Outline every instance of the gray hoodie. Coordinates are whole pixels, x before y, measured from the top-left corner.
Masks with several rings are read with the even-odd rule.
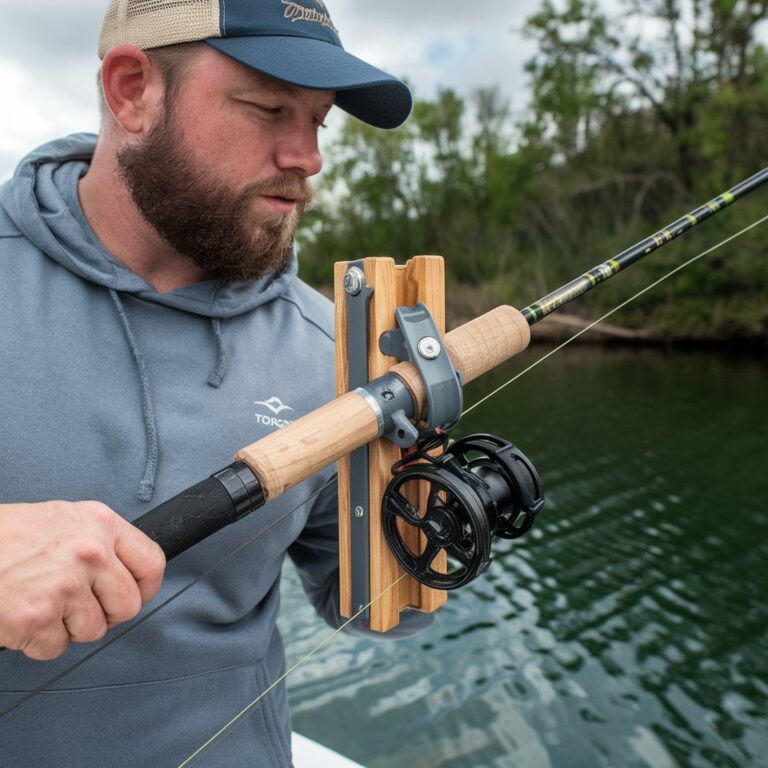
[[[229,463],[234,452],[333,398],[332,305],[298,279],[296,262],[284,275],[251,284],[227,284],[215,279],[161,295],[107,252],[88,225],[78,202],[77,181],[85,173],[96,142],[94,136],[76,135],[44,146],[27,157],[0,193],[0,502],[99,499],[130,520]],[[267,532],[137,629],[0,720],[0,765],[16,768],[176,766],[281,674],[285,660],[275,622],[279,601],[279,574],[286,550],[296,564],[309,598],[330,625],[338,624],[336,497],[331,490],[274,524],[324,484],[332,474],[329,468],[234,526],[223,530],[170,563],[158,604],[260,532]],[[290,766],[288,708],[283,686],[271,692],[237,728],[195,763],[204,766]],[[0,711],[92,650],[91,646],[75,646],[54,662],[34,662],[15,652],[0,652]]]

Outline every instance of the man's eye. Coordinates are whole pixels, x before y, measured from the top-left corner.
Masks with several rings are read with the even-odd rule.
[[[280,114],[282,111],[282,107],[275,107],[267,105],[254,103],[253,106],[257,108],[260,111],[269,114]]]

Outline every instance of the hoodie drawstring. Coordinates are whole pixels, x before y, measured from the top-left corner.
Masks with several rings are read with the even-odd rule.
[[[143,417],[147,446],[147,456],[144,476],[139,485],[137,496],[138,501],[145,503],[150,501],[153,497],[158,461],[158,445],[157,432],[149,384],[143,359],[130,326],[123,304],[118,293],[111,288],[109,292],[118,314],[129,346],[137,367],[141,388]]]
[[[214,388],[220,387],[226,374],[227,368],[227,361],[221,331],[221,324],[219,318],[212,318],[211,323],[214,336],[216,341],[217,353],[217,364],[215,369],[210,372],[208,379],[208,385]]]

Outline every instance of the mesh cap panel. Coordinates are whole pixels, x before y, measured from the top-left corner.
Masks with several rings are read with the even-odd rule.
[[[115,45],[124,43],[133,45],[143,50],[220,36],[219,0],[111,0],[106,12],[100,36],[98,52],[101,59]]]

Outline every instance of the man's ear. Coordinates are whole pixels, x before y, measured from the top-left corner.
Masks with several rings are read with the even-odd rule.
[[[147,131],[155,124],[162,102],[164,84],[161,74],[145,52],[131,45],[121,44],[112,48],[103,59],[101,70],[101,79],[105,102],[117,123],[130,133],[137,134]]]

